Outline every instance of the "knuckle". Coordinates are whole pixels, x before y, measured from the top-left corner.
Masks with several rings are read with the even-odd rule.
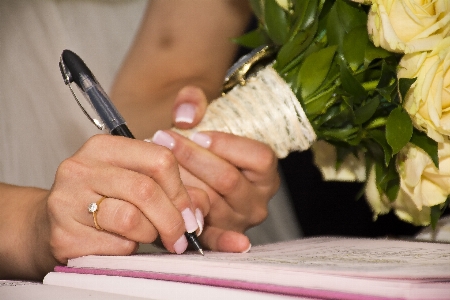
[[[58,167],[56,172],[56,176],[60,178],[81,178],[85,176],[88,170],[81,162],[77,160],[72,157],[65,160],[61,162],[61,163]]]
[[[73,235],[59,227],[52,226],[50,232],[49,246],[51,252],[57,261],[66,264],[68,259],[71,255],[71,249],[77,249],[75,244],[77,240]]]
[[[153,160],[154,172],[159,173],[164,173],[169,170],[174,169],[178,165],[176,159],[173,154],[170,150],[166,148],[161,146],[156,156],[156,159]]]
[[[265,147],[262,147],[262,151],[259,151],[259,158],[258,156],[259,166],[262,172],[267,171],[272,169],[276,169],[276,168],[278,164],[278,160],[275,155],[275,154],[268,146],[264,145],[263,146]]]
[[[241,174],[240,172],[236,170],[231,169],[223,173],[219,178],[219,181],[222,188],[222,190],[224,194],[228,194],[236,190],[240,184]]]
[[[152,179],[146,176],[142,175],[137,178],[130,187],[133,199],[139,203],[145,203],[154,198],[156,191],[157,190],[156,185]]]
[[[259,206],[252,210],[252,211],[249,219],[252,226],[262,223],[267,217],[268,215],[268,210],[267,206]]]
[[[117,255],[128,255],[132,254],[136,252],[138,247],[138,243],[130,240],[123,240],[117,247],[115,253],[116,251]]]
[[[193,148],[188,146],[184,143],[178,143],[177,145],[176,158],[181,162],[187,162],[191,160],[194,156],[194,150]]]
[[[141,213],[137,208],[133,206],[127,205],[127,207],[122,207],[117,209],[114,214],[113,220],[116,220],[116,226],[117,233],[121,235],[125,235],[130,232],[135,231],[138,227],[140,223],[141,217]]]
[[[84,144],[81,149],[83,150],[87,148],[103,148],[105,144],[106,144],[110,143],[113,139],[112,136],[104,134],[98,134],[89,138]]]

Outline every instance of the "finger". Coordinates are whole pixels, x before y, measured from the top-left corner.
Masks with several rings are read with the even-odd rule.
[[[251,181],[262,181],[260,180],[273,181],[278,177],[278,173],[276,172],[278,161],[273,151],[267,145],[252,139],[215,131],[207,132],[196,133],[196,135],[204,135],[210,139],[208,150],[220,157],[221,157],[244,171],[247,178]],[[233,151],[229,151],[229,145],[233,145]],[[197,137],[194,136],[194,142]],[[273,176],[267,176],[268,174]]]
[[[251,220],[253,215],[250,217],[242,212],[235,211],[226,200],[213,189],[180,166],[180,171],[183,181],[186,184],[198,187],[207,194],[210,202],[210,207],[209,214],[207,214],[207,219],[209,220],[209,224],[214,224],[214,226],[229,230],[240,232],[243,232],[248,229],[250,225],[254,225],[260,222]],[[251,205],[249,202],[249,208]],[[250,208],[252,212],[254,211]]]
[[[89,254],[96,255],[129,255],[136,252],[138,248],[138,243],[121,236],[105,231],[100,231],[89,226],[85,226],[74,221],[69,221],[59,226],[53,226],[54,228],[50,238],[54,257],[61,263],[66,264],[68,259],[79,257]]]
[[[164,134],[169,135],[173,140],[173,146],[172,151],[179,163],[181,165],[190,172],[220,193],[228,195],[234,193],[240,193],[245,188],[244,185],[247,184],[247,180],[241,175],[240,171],[227,161],[176,133],[171,131],[163,131]]]
[[[250,215],[256,219],[267,214],[266,205],[253,205],[253,201],[259,201],[254,193],[261,193],[266,191],[259,191],[241,172],[241,171],[227,161],[187,139],[173,132],[169,131],[170,133],[163,131],[163,133],[173,139],[173,146],[172,150],[180,165],[186,169],[217,192],[217,193],[226,197],[228,203],[232,209],[244,215]],[[262,189],[274,189],[274,182],[267,182],[267,187],[262,187]]]
[[[204,227],[204,219],[208,214],[210,210],[210,202],[208,194],[204,190],[194,187],[190,186],[186,186],[187,191],[195,207],[197,207],[195,211],[195,216],[198,226],[198,228],[196,232],[199,237],[201,235]]]
[[[206,110],[207,103],[207,99],[205,94],[200,88],[193,86],[186,86],[180,90],[176,97],[172,114],[175,126],[181,129],[186,129],[191,128],[198,124],[201,120]]]
[[[237,232],[231,231],[227,231],[219,228],[207,226],[204,231],[204,233],[200,239],[201,242],[205,247],[214,251],[229,252],[240,253],[244,253],[250,250],[251,246],[250,242],[247,236],[243,234]]]
[[[97,161],[102,161],[114,166],[133,171],[143,174],[153,179],[161,188],[170,200],[178,207],[182,209],[189,207],[192,209],[189,197],[182,183],[179,175],[178,164],[175,157],[167,148],[154,144],[127,138],[105,135],[98,135],[89,139],[76,155],[76,157],[86,161],[91,160],[92,165]],[[100,152],[99,149],[106,149]]]
[[[98,207],[94,218],[94,214],[91,214],[89,225],[95,228],[95,220],[100,228],[106,231],[111,232],[124,237],[130,240],[142,243],[152,243],[158,236],[158,232],[156,229],[146,216],[135,206],[128,202],[111,198],[105,198],[100,204],[97,200]]]

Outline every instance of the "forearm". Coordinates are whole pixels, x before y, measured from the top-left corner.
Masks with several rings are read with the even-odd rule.
[[[251,11],[246,1],[236,0],[213,1],[205,0],[161,0],[155,0],[150,3],[140,29],[116,79],[111,95],[119,110],[123,113],[135,135],[140,138],[151,136],[156,129],[167,128],[171,125],[171,110],[176,93],[185,85],[194,85],[203,89],[210,100],[219,95],[225,73],[234,59],[238,47],[230,41],[244,32],[251,16]]]
[[[0,278],[17,279],[27,279],[40,280],[56,263],[50,253],[47,237],[48,227],[46,220],[45,204],[44,200],[48,191],[36,188],[22,187],[8,185],[0,183],[0,205],[2,208],[0,212]]]

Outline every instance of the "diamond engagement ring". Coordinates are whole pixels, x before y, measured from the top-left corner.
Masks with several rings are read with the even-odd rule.
[[[107,198],[106,196],[102,196],[97,202],[93,202],[89,204],[88,209],[89,212],[92,213],[94,221],[95,227],[98,230],[104,230],[98,225],[97,218],[97,213],[99,209],[100,203],[106,198]]]

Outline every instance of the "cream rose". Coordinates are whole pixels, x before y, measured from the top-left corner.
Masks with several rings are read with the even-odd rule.
[[[378,215],[387,213],[392,209],[399,218],[407,222],[424,226],[430,224],[430,207],[437,205],[442,205],[450,194],[450,143],[447,138],[444,143],[440,143],[438,148],[439,164],[439,169],[435,167],[431,159],[423,150],[412,145],[408,145],[401,151],[397,157],[397,167],[400,177],[400,189],[395,201],[391,202],[384,194],[380,195],[375,183],[375,172],[373,167],[366,184],[365,193],[367,199],[374,213],[374,220]]]
[[[370,206],[374,214],[372,219],[376,220],[379,215],[387,214],[392,208],[391,204],[385,194],[380,194],[380,193],[376,185],[375,168],[373,165],[370,171],[368,179],[367,178],[365,189],[365,193],[366,199]]]
[[[398,74],[398,78],[418,78],[411,87],[403,101],[403,105],[410,115],[415,126],[418,128],[426,131],[429,137],[439,142],[443,142],[443,135],[446,136],[450,135],[450,36],[438,43],[433,51],[418,53],[404,55],[400,62]]]
[[[449,35],[450,29],[450,0],[372,0],[372,5],[368,17],[368,32],[375,46],[380,46],[391,52],[409,53],[432,50],[443,38]]]
[[[314,162],[321,172],[322,176],[325,181],[355,181],[362,182],[366,180],[365,158],[363,153],[359,153],[358,158],[354,155],[348,155],[337,169],[337,152],[335,147],[323,140],[319,140],[312,145],[311,147],[314,157]]]
[[[439,163],[439,170],[433,163],[431,159],[422,149],[409,145],[403,149],[397,158],[398,171],[400,176],[400,191],[394,205],[395,205],[396,213],[400,218],[418,225],[428,225],[430,221],[430,208],[433,206],[443,204],[450,194],[450,143],[447,138],[444,143],[439,143],[438,149]]]

